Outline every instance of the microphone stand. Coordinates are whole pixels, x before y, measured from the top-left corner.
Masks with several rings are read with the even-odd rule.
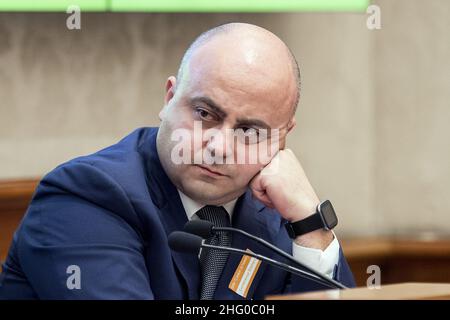
[[[335,280],[330,278],[324,274],[310,268],[302,263],[298,261],[292,256],[273,245],[263,239],[257,237],[242,230],[230,227],[217,227],[213,226],[212,229],[214,231],[222,231],[238,233],[247,237],[271,249],[283,257],[300,267],[308,271],[308,273],[313,275],[327,283],[329,287],[333,286],[335,288],[343,289],[347,289],[347,287]]]
[[[247,255],[265,262],[269,264],[280,268],[288,272],[304,277],[308,279],[329,287],[335,289],[337,288],[342,289],[342,285],[337,282],[339,286],[324,280],[311,273],[298,269],[287,264],[282,263],[262,255],[254,253],[239,249],[227,247],[217,246],[202,243],[200,247],[209,249],[216,250],[226,251],[232,253],[236,253],[242,255]]]

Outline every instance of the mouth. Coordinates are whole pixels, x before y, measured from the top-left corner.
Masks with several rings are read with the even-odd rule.
[[[226,176],[226,175],[222,173],[212,169],[204,165],[193,165],[199,168],[202,172],[210,176],[218,177],[222,176]]]

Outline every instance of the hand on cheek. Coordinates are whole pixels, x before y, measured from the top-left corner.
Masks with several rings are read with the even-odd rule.
[[[285,149],[279,151],[274,157],[271,162],[262,169],[259,174],[252,179],[250,186],[254,196],[269,207],[277,209],[286,220],[293,222],[303,219],[314,213],[319,202],[318,198],[307,178],[305,173],[300,163],[293,152],[289,149]]]

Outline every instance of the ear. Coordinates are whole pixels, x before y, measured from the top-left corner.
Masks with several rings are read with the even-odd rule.
[[[288,124],[288,129],[287,133],[288,133],[295,128],[296,124],[296,121],[295,114],[291,119]]]
[[[159,119],[162,120],[162,118],[163,118],[169,103],[175,95],[176,81],[177,83],[176,77],[172,76],[170,76],[167,80],[166,82],[165,89],[164,105],[163,109],[159,112]]]
[[[289,132],[295,128],[296,124],[295,114],[291,119],[287,125],[287,130],[286,134],[280,141],[280,148],[281,150],[285,149],[286,143],[286,139]]]

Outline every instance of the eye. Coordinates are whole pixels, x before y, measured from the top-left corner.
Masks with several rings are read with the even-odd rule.
[[[258,143],[259,139],[259,130],[251,127],[240,127],[238,130],[238,136],[240,141],[245,144],[251,144]]]
[[[258,136],[259,132],[259,130],[254,128],[248,127],[243,127],[239,129],[242,129],[246,137],[247,136]]]
[[[207,110],[203,108],[197,107],[195,109],[195,114],[200,118],[203,120],[208,121],[213,121],[215,120],[215,116]]]

